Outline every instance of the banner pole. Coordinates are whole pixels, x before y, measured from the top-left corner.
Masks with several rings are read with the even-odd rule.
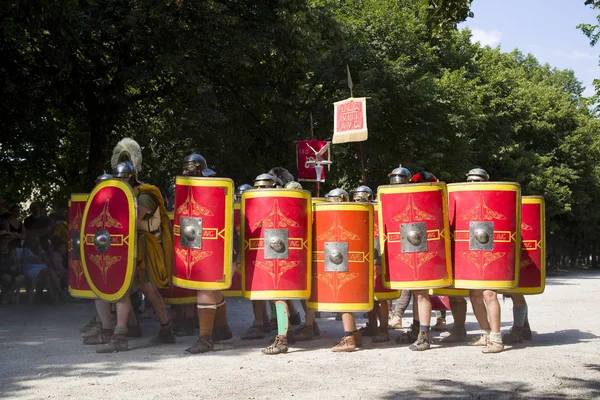
[[[315,140],[314,133],[314,129],[312,112],[310,112],[309,115],[310,120],[311,136],[311,140]],[[317,176],[316,189],[316,197],[320,197],[320,176]],[[319,175],[321,174],[316,174]]]
[[[359,151],[360,155],[361,167],[362,171],[362,175],[363,185],[367,186],[366,173],[364,165],[363,151],[362,146],[362,142],[358,142]]]

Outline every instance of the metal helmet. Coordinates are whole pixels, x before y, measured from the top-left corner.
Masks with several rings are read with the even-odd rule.
[[[302,190],[303,188],[301,184],[299,182],[295,181],[289,181],[285,186],[286,189],[297,189]]]
[[[412,176],[412,173],[406,168],[402,167],[398,167],[393,170],[388,176],[390,179],[390,184],[402,184],[409,183],[410,180]]]
[[[182,167],[184,171],[184,175],[209,177],[216,175],[216,172],[208,168],[207,163],[204,157],[196,153],[185,156],[183,160]]]
[[[369,202],[373,200],[373,193],[371,189],[367,186],[363,185],[358,187],[352,191],[353,195],[353,200],[356,202]]]
[[[95,183],[98,184],[101,182],[106,181],[104,180],[112,179],[113,177],[112,175],[105,172],[103,174],[97,177]]]
[[[328,201],[333,202],[348,202],[349,200],[349,196],[347,192],[345,190],[337,188],[332,190],[324,196],[326,197]]]
[[[277,187],[277,183],[275,179],[272,175],[264,173],[257,176],[254,181],[254,188],[273,188]]]
[[[113,169],[112,172],[112,177],[130,182],[133,180],[134,182],[136,176],[135,169],[132,163],[128,161],[118,163]]]
[[[467,182],[476,182],[489,181],[489,176],[487,172],[484,169],[480,168],[475,168],[470,170],[466,176],[467,176]]]
[[[251,185],[247,184],[242,184],[236,188],[234,196],[234,199],[238,201],[241,199],[242,194],[244,191],[253,189],[253,187]]]

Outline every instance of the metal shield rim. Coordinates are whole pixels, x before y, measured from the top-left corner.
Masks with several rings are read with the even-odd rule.
[[[129,267],[122,287],[116,293],[111,295],[100,292],[96,286],[91,281],[86,262],[84,257],[82,257],[82,267],[86,278],[90,287],[99,299],[108,302],[117,302],[123,298],[129,291],[132,285],[135,273],[135,259],[137,252],[137,232],[136,228],[137,214],[137,201],[133,189],[129,184],[117,179],[109,179],[96,185],[90,194],[86,203],[82,220],[82,228],[80,232],[80,252],[84,255],[85,239],[84,227],[87,220],[87,215],[90,205],[90,200],[102,189],[109,186],[121,189],[124,193],[132,206],[133,210],[130,209],[130,213],[133,212],[133,216],[129,220],[129,232],[133,239],[128,250],[127,261]]]

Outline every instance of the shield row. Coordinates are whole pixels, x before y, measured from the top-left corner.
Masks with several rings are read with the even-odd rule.
[[[380,300],[398,297],[398,289],[433,289],[446,291],[440,294],[463,294],[457,290],[482,288],[533,294],[543,292],[545,273],[544,204],[541,197],[521,197],[519,184],[494,182],[459,184],[430,183],[382,186],[378,189],[379,203],[331,203],[312,198],[308,191],[284,189],[257,189],[244,192],[240,205],[233,202],[233,183],[230,179],[177,177],[173,218],[174,262],[171,287],[160,289],[166,302],[172,304],[195,303],[197,290],[223,290],[226,295],[258,299],[307,299],[308,307],[323,311],[359,311],[372,309],[373,297]],[[69,286],[72,296],[117,301],[129,290],[136,268],[136,199],[130,186],[117,180],[107,180],[96,186],[90,195],[73,195],[69,207]]]

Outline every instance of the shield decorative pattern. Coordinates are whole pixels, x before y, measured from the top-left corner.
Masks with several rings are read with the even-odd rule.
[[[174,220],[174,268],[172,281],[174,285],[184,288],[199,290],[225,290],[231,286],[232,270],[233,228],[233,180],[226,178],[176,177]]]
[[[256,300],[287,299],[306,299],[310,296],[311,252],[311,235],[312,227],[311,199],[309,191],[282,189],[254,189],[242,193],[241,226],[241,234],[243,247],[242,256],[242,293],[245,298]]]
[[[242,297],[242,291],[241,258],[241,228],[240,224],[241,218],[241,204],[236,202],[234,205],[234,215],[233,219],[234,223],[233,240],[233,264],[234,266],[232,278],[232,282],[230,288],[221,292],[224,297]]]
[[[158,289],[160,293],[164,300],[165,304],[169,305],[192,304],[196,304],[197,300],[197,293],[195,290],[183,288],[176,286],[171,282],[170,286],[167,288]],[[168,215],[171,222],[172,228],[174,227],[174,213],[169,211]]]
[[[450,255],[450,241],[448,219],[446,183],[441,182],[425,183],[380,186],[378,190],[379,206],[379,230],[381,249],[382,274],[384,286],[393,289],[428,289],[449,286],[452,282],[452,269]]]
[[[518,251],[521,240],[521,202],[520,187],[519,183],[493,182],[468,182],[448,185],[449,199],[450,225],[453,237],[454,287],[466,289],[484,289],[497,290],[514,288],[518,283],[520,251]]]
[[[525,294],[530,295],[543,293],[545,289],[546,267],[546,249],[545,226],[545,202],[543,196],[522,196],[521,218],[521,237],[522,249],[520,261],[519,276],[519,283],[517,287],[503,292]]]
[[[351,312],[368,311],[373,308],[373,206],[368,203],[319,203],[314,206],[313,241],[313,265],[312,290],[310,298],[307,302],[307,307],[320,311],[339,312]]]
[[[374,213],[374,224],[373,235],[374,237],[373,241],[374,247],[373,253],[374,269],[374,294],[375,300],[380,301],[399,298],[401,291],[385,288],[384,284],[384,280],[389,282],[389,268],[385,271],[387,275],[386,279],[382,278],[381,255],[381,249],[379,237],[379,222],[378,218],[379,210],[379,203],[373,203]]]
[[[81,223],[80,242],[80,247],[83,270],[90,287],[100,300],[111,302],[115,302],[127,295],[132,283],[136,265],[135,260],[137,235],[136,231],[137,203],[133,190],[127,183],[114,179],[109,179],[98,184],[93,190],[87,200]]]
[[[68,204],[68,268],[68,285],[70,295],[77,298],[93,299],[97,298],[87,282],[83,269],[80,250],[80,236],[83,214],[89,194],[72,194]]]

